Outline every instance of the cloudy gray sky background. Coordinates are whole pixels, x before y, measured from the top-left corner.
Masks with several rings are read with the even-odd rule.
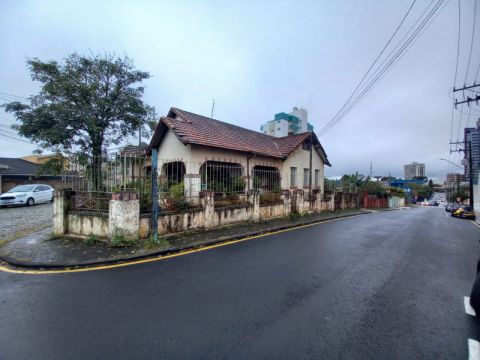
[[[0,30],[3,35],[0,60],[0,92],[28,97],[39,89],[31,80],[24,59],[31,57],[60,60],[74,51],[81,54],[111,52],[132,57],[137,68],[151,73],[152,77],[146,83],[145,100],[163,116],[171,106],[210,116],[212,97],[216,99],[215,118],[254,130],[278,112],[290,110],[295,104],[309,109],[309,120],[317,131],[330,120],[349,95],[389,38],[411,4],[411,0],[367,1],[350,0],[340,1],[34,1],[0,0]],[[450,96],[456,63],[458,3],[452,0],[380,84],[336,126],[320,138],[334,167],[325,169],[327,177],[357,172],[368,174],[372,160],[374,175],[403,176],[403,165],[412,161],[425,162],[428,176],[440,177],[453,168],[438,158],[446,158],[459,163],[461,154],[449,155],[452,102]],[[474,0],[462,0],[462,29],[460,61],[457,85],[463,85],[472,31]],[[0,157],[17,157],[27,155],[35,149],[34,145],[0,137]],[[480,44],[477,33],[467,82],[473,82],[480,57]],[[427,6],[431,0],[417,0],[403,28],[407,29]],[[0,111],[0,125],[14,124],[12,116]],[[473,125],[479,113],[477,106],[471,113],[468,125]],[[454,141],[460,118],[457,110],[454,121]],[[467,116],[463,115],[461,129],[467,124]]]

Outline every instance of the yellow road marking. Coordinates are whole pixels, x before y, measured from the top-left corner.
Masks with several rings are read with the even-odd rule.
[[[299,229],[327,223],[335,221],[357,217],[364,214],[359,214],[351,216],[316,222],[287,229],[279,230],[235,240],[223,242],[218,244],[210,245],[201,248],[183,251],[169,255],[153,257],[145,259],[128,261],[121,263],[117,263],[109,265],[94,266],[90,267],[69,269],[49,270],[14,269],[9,267],[0,265],[0,271],[9,273],[34,275],[70,273],[94,271],[117,268],[152,262],[168,259],[208,250],[238,243],[254,239],[291,231]]]

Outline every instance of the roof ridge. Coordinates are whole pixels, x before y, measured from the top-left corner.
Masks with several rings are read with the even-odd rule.
[[[203,115],[192,113],[188,111],[181,109],[172,107],[172,110],[174,110],[188,114],[187,116],[190,115],[200,116],[209,121],[213,121],[227,126],[234,127],[240,129],[244,131],[248,131],[259,135],[265,137],[267,137],[274,141],[277,137],[262,133],[262,132],[257,131],[243,127],[230,123],[225,122],[220,120],[208,117]],[[180,113],[176,115],[178,115],[182,116],[182,114]]]

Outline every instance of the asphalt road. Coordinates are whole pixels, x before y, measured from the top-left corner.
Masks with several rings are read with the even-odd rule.
[[[113,269],[79,273],[44,275],[27,275],[0,273],[0,359],[134,359],[138,358],[253,359],[259,358],[282,359],[466,359],[468,355],[467,338],[480,340],[480,321],[464,313],[463,297],[469,294],[474,278],[476,260],[479,250],[480,229],[469,221],[451,218],[440,208],[418,208],[365,215],[317,225],[160,261]]]

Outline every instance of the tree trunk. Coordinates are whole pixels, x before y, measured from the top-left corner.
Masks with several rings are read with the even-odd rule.
[[[101,146],[93,146],[92,157],[92,176],[91,180],[94,192],[95,191],[101,191],[102,189],[102,159]]]

